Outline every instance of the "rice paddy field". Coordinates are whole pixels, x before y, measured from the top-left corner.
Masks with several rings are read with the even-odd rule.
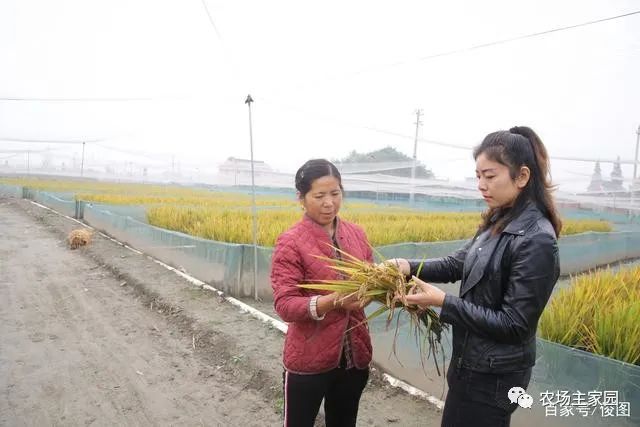
[[[252,243],[252,234],[251,198],[248,194],[223,192],[176,186],[108,183],[89,181],[74,181],[27,179],[5,179],[0,182],[59,193],[67,193],[75,199],[104,204],[145,206],[147,221],[155,226],[213,240],[232,243]],[[397,207],[388,207],[351,200],[346,197],[340,217],[358,224],[365,229],[372,245],[377,246],[408,242],[426,242],[460,240],[473,236],[480,221],[480,213],[440,212],[436,213]],[[264,246],[273,246],[278,235],[300,219],[302,214],[299,204],[292,192],[292,197],[258,196],[256,202],[258,209],[258,244]],[[567,235],[591,231],[612,231],[612,226],[608,222],[596,220],[565,220],[563,234]]]
[[[568,346],[623,361],[632,364],[640,365],[640,290],[640,266],[613,272],[609,270],[580,275],[573,278],[571,287],[561,290],[554,296],[541,317],[538,333],[542,338]]]

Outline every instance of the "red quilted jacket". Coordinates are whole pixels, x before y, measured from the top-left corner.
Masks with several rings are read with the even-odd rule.
[[[274,303],[275,309],[281,318],[288,323],[288,331],[285,340],[283,360],[285,368],[290,372],[304,374],[322,373],[338,367],[342,351],[344,332],[365,319],[364,310],[350,311],[338,309],[329,311],[323,320],[317,321],[312,318],[309,311],[309,303],[311,296],[329,292],[309,290],[300,288],[296,285],[318,280],[337,279],[337,274],[327,263],[314,257],[316,255],[335,258],[331,239],[326,230],[305,215],[301,221],[279,236],[272,257],[271,282],[274,293]],[[336,239],[340,248],[353,256],[372,262],[372,251],[364,232],[359,226],[337,219]],[[352,330],[349,334],[354,365],[361,369],[366,368],[371,361],[372,350],[368,327],[365,323]]]

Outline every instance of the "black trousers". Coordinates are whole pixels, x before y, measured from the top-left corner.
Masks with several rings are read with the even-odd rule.
[[[447,372],[447,379],[449,387],[442,418],[442,427],[509,427],[511,415],[518,407],[518,403],[510,403],[508,396],[509,390],[513,387],[521,387],[526,390],[530,380],[532,369],[501,374],[482,373],[476,372],[463,368],[459,369],[451,365]]]
[[[349,427],[356,426],[356,422],[360,398],[368,380],[369,370],[337,368],[328,372],[320,374],[302,375],[284,371],[284,427],[313,427],[317,415],[323,398],[326,427]]]

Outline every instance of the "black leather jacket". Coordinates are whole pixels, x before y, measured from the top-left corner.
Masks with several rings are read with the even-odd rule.
[[[559,261],[557,239],[552,225],[534,204],[530,203],[517,218],[511,221],[501,234],[492,237],[489,232],[481,233],[450,256],[423,261],[419,260],[409,260],[412,274],[416,273],[421,262],[423,262],[419,277],[425,281],[446,283],[461,280],[459,297],[447,294],[440,315],[442,320],[453,325],[453,345],[452,364],[458,367],[489,373],[503,373],[527,369],[535,364],[536,338],[537,324],[559,276]]]

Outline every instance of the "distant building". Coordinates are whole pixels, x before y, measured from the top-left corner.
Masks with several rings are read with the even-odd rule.
[[[229,157],[224,163],[219,166],[219,173],[224,176],[231,177],[234,185],[243,184],[241,183],[246,182],[246,178],[251,176],[251,160]],[[254,173],[256,177],[273,173],[273,169],[263,161],[254,160],[253,163]]]
[[[587,190],[589,192],[605,192],[624,191],[622,171],[621,168],[620,159],[619,156],[617,160],[614,164],[611,176],[611,180],[604,180],[602,177],[600,162],[596,162],[592,178]]]
[[[587,191],[592,192],[599,192],[603,191],[603,182],[601,172],[600,162],[598,160],[595,165],[595,168],[589,185]]]
[[[614,165],[611,175],[610,190],[623,190],[623,179],[620,161],[620,157],[618,157],[616,162]]]
[[[246,171],[250,173],[251,169],[251,160],[229,157],[224,163],[219,166],[219,173],[234,173],[239,172]],[[253,163],[254,168],[254,172],[273,172],[272,168],[263,161],[254,160]]]

